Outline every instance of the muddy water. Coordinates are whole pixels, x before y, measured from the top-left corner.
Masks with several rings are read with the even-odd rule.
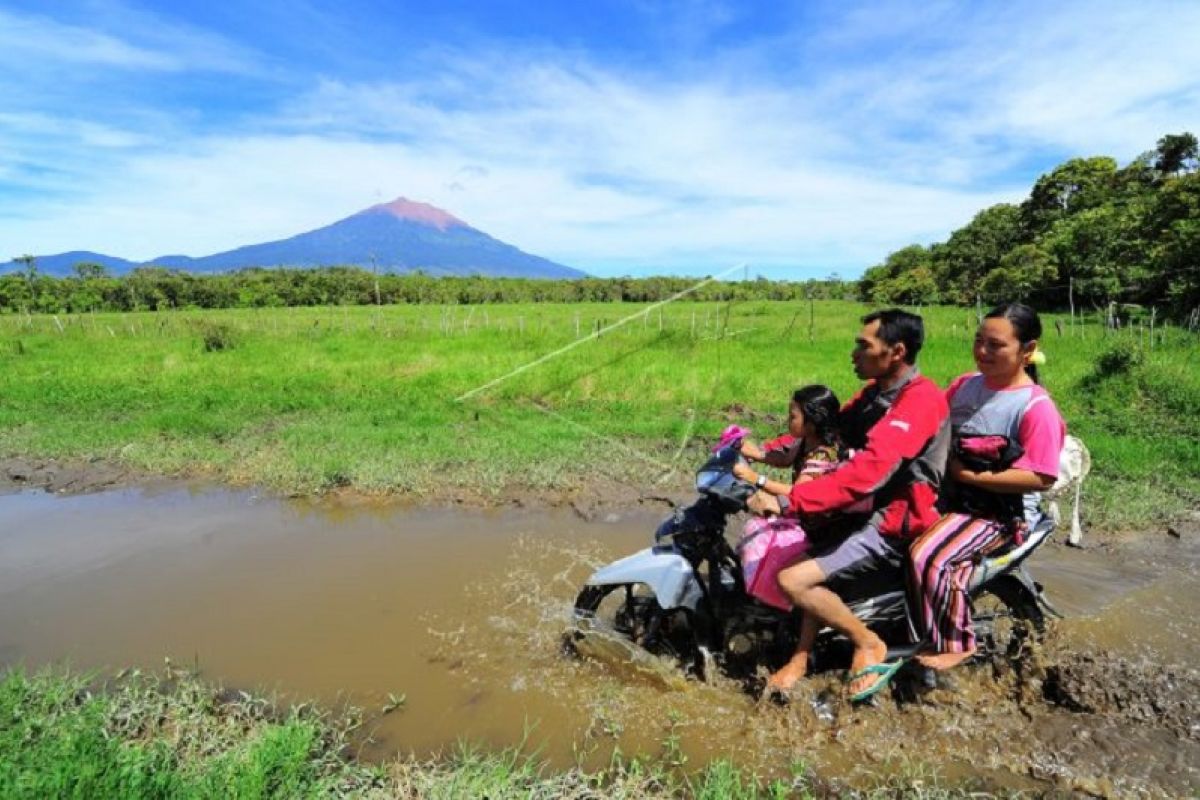
[[[1189,666],[1200,650],[1200,547],[1186,538],[1113,554],[1048,547],[1035,558],[1034,570],[1068,620],[1055,626],[1034,667],[1019,674],[987,667],[960,670],[947,684],[905,703],[853,710],[839,704],[835,676],[816,676],[789,708],[761,705],[731,687],[648,681],[609,665],[563,658],[558,647],[578,585],[595,566],[645,545],[656,519],[644,513],[588,523],[568,511],[528,513],[413,510],[278,501],[243,492],[174,489],[157,491],[130,490],[67,498],[29,493],[0,497],[0,662],[34,665],[65,660],[83,667],[160,666],[167,657],[228,685],[278,691],[288,698],[352,704],[377,713],[390,694],[407,696],[399,711],[370,719],[369,755],[434,752],[464,738],[500,746],[525,742],[556,763],[601,763],[616,745],[625,752],[662,753],[693,766],[723,755],[766,774],[785,774],[797,760],[845,780],[917,762],[994,786],[1078,790],[1101,794],[1186,795],[1200,787],[1200,729],[1191,692],[1200,686]]]

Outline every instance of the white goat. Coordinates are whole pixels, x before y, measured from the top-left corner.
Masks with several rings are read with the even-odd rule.
[[[1059,476],[1054,484],[1045,494],[1049,507],[1049,514],[1057,527],[1060,522],[1061,516],[1057,501],[1073,487],[1074,495],[1069,543],[1076,546],[1081,542],[1082,532],[1080,521],[1081,487],[1091,468],[1091,459],[1089,451],[1082,441],[1076,437],[1067,435],[1060,456]]]

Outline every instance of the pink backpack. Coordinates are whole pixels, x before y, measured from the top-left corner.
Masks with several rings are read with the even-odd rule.
[[[768,518],[754,517],[747,522],[741,538],[736,547],[741,559],[744,581],[747,593],[762,602],[782,610],[789,610],[793,607],[791,601],[778,586],[777,577],[780,571],[796,561],[808,551],[810,545],[807,535],[795,517],[774,517]]]

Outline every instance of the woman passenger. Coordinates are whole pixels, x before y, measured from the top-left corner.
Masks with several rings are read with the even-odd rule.
[[[967,592],[978,558],[1020,538],[1040,518],[1039,494],[1054,484],[1066,431],[1064,421],[1045,389],[1039,385],[1036,362],[1043,360],[1037,350],[1042,328],[1038,313],[1023,304],[1011,303],[996,307],[984,317],[975,337],[973,352],[978,371],[958,377],[947,390],[953,441],[941,506],[947,513],[912,544],[909,557],[908,596],[910,633],[925,645],[917,661],[933,669],[949,669],[968,659],[976,650]]]

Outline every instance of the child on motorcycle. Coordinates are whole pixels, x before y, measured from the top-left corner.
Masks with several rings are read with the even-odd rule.
[[[740,447],[741,454],[750,462],[756,461],[777,467],[792,467],[792,484],[805,483],[836,469],[848,455],[839,438],[840,405],[833,390],[815,383],[796,390],[789,405],[788,433],[766,442],[761,448],[743,437]],[[763,516],[783,515],[794,518],[780,503],[780,497],[785,499],[792,486],[760,476],[756,484],[759,492],[748,504],[751,510]],[[843,514],[865,513],[871,509],[869,498],[839,512]],[[810,526],[820,526],[822,520],[815,518],[810,521]],[[739,428],[743,436],[747,431]]]
[[[921,664],[934,669],[948,669],[968,659],[976,650],[967,589],[979,558],[1020,537],[1039,518],[1038,495],[1056,482],[1066,426],[1045,389],[1039,385],[1036,364],[1043,360],[1037,348],[1042,329],[1037,313],[1025,305],[1013,303],[999,306],[986,315],[976,334],[973,352],[978,372],[958,377],[947,390],[953,444],[938,508],[946,514],[913,543],[909,552],[908,598],[910,634],[926,646],[917,657]]]
[[[755,481],[759,491],[750,507],[762,515],[749,519],[737,548],[741,557],[747,593],[765,603],[782,610],[790,610],[793,604],[778,584],[778,575],[781,570],[805,556],[810,547],[809,534],[820,531],[826,522],[818,517],[806,520],[807,531],[795,516],[780,508],[779,497],[785,497],[792,487],[762,475]],[[809,385],[795,391],[789,405],[788,433],[764,444],[762,448],[747,440],[741,441],[740,452],[749,461],[756,461],[779,467],[792,466],[793,484],[810,481],[837,468],[843,457],[838,434],[840,404],[833,391],[822,385]],[[797,652],[810,652],[820,625],[807,613],[802,618]],[[768,682],[767,692],[775,688]],[[863,511],[869,510],[869,500]]]
[[[748,461],[758,461],[772,466],[793,468],[793,481],[799,480],[814,470],[821,471],[830,468],[839,461],[837,426],[840,405],[836,396],[827,386],[815,384],[802,387],[794,392],[788,406],[788,433],[766,442],[761,448],[748,440],[742,439],[740,452]]]

